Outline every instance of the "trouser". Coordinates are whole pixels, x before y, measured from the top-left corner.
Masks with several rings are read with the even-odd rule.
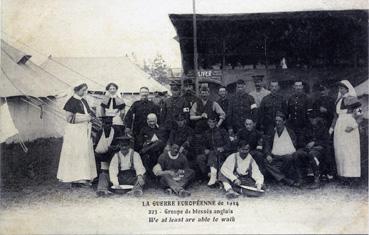
[[[160,176],[160,182],[163,187],[168,188],[168,187],[172,189],[174,192],[178,194],[179,192],[188,186],[190,182],[194,179],[195,175],[195,171],[189,168],[184,170],[184,174],[183,177],[178,180],[173,179],[173,177],[167,174]]]
[[[95,159],[97,171],[97,175],[99,175],[100,174],[102,170],[107,170],[110,162],[113,157],[115,153],[116,152],[110,151],[109,151],[105,153],[96,153],[95,151]]]
[[[294,152],[296,153],[285,155],[272,155],[273,160],[270,162],[265,159],[265,167],[266,171],[270,174],[278,181],[280,181],[286,178],[290,178],[292,175],[297,173],[297,177],[299,181],[299,178],[300,174],[296,171],[296,167],[295,160],[299,155],[304,154],[300,152]]]
[[[304,151],[300,150],[300,154],[299,154],[296,162],[296,166],[298,171],[298,173],[302,174],[303,170],[308,166],[312,168],[314,176],[315,179],[319,179],[320,173],[320,163],[324,153],[325,149],[321,146],[315,146],[310,149],[305,149]]]
[[[297,148],[304,148],[305,146],[305,130],[306,132],[305,128],[299,127],[292,127],[293,130],[296,136],[296,142]]]
[[[235,192],[242,193],[241,189],[242,188],[237,185],[236,185],[222,174],[219,175],[219,180],[222,181],[224,188],[227,191],[232,188]],[[253,187],[255,187],[255,180],[250,177],[250,175],[247,175],[243,176],[238,176],[238,179],[241,181],[241,185]]]
[[[153,151],[149,151],[141,156],[142,157],[142,161],[147,173],[147,175],[149,178],[153,178],[155,177],[153,172],[152,170],[153,168],[157,163],[158,158],[160,154]]]
[[[251,149],[250,154],[256,162],[259,168],[260,172],[264,175],[266,171],[265,168],[265,162],[264,153],[263,153],[259,150],[254,149],[256,150],[252,150]]]
[[[213,167],[219,171],[220,168],[225,159],[226,155],[224,152],[222,153],[215,151],[210,151],[210,153],[206,155],[206,154],[197,155],[196,161],[198,165],[201,172],[202,176],[206,178],[209,171],[210,167]]]
[[[322,174],[336,175],[336,166],[333,148],[333,143],[325,147],[325,151],[324,152],[321,156],[321,159],[320,170]]]
[[[138,184],[135,170],[126,170],[124,171],[120,171],[118,175],[118,181],[120,185],[134,185],[134,189],[138,189],[142,190],[143,186],[143,185]],[[97,187],[97,191],[108,191],[111,184],[108,170],[103,170],[99,175],[98,185]]]

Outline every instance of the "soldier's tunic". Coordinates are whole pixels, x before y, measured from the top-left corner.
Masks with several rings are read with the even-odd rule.
[[[132,126],[132,121],[133,123],[133,134],[135,139],[136,139],[141,129],[141,128],[145,126],[147,121],[147,116],[149,113],[153,113],[157,115],[158,118],[160,113],[160,108],[151,101],[147,100],[140,100],[134,102],[128,111],[125,117],[125,124],[127,128],[131,128]],[[133,119],[133,115],[135,115],[134,120]]]
[[[169,145],[171,145],[175,144],[181,147],[182,146],[186,148],[189,147],[190,142],[193,135],[193,131],[192,128],[188,127],[189,126],[178,127],[178,125],[174,125],[176,126],[171,130],[168,142]]]
[[[297,142],[297,147],[299,148],[304,147],[304,130],[308,122],[309,122],[307,114],[310,107],[310,102],[306,94],[302,93],[303,94],[294,94],[288,99],[287,104],[288,110],[287,108],[288,125],[294,132],[296,134]]]
[[[250,131],[245,128],[242,128],[237,134],[237,141],[235,142],[239,143],[241,141],[245,141],[249,144],[250,148],[250,153],[257,163],[260,169],[260,170],[264,171],[264,155],[262,151],[263,141],[263,137],[261,133],[255,129],[254,129]],[[237,148],[233,148],[234,152]]]
[[[287,110],[287,105],[286,101],[283,96],[282,96],[278,94],[273,94],[271,93],[263,98],[261,102],[260,106],[258,109],[258,129],[262,130],[265,134],[269,132],[274,128],[275,124],[275,116],[278,111],[283,112],[286,116]]]
[[[191,94],[183,94],[182,97],[186,100],[188,104],[190,109],[191,109],[192,105],[196,102],[202,100],[194,94],[190,93]]]
[[[153,167],[156,163],[158,158],[162,152],[165,145],[165,143],[163,140],[162,135],[162,131],[158,126],[154,127],[155,128],[149,127],[146,123],[146,125],[140,128],[140,134],[138,135],[136,143],[137,143],[137,149],[141,156],[144,165],[147,170],[149,176],[152,176],[152,169]]]
[[[232,128],[236,134],[244,125],[244,121],[245,123],[246,118],[251,118],[254,120],[256,119],[255,115],[257,115],[255,111],[257,106],[253,97],[246,93],[242,93],[244,94],[237,94],[230,99],[228,111],[227,123],[228,129]]]
[[[198,155],[197,162],[201,171],[203,175],[207,174],[209,170],[209,167],[220,168],[221,164],[225,159],[225,157],[229,155],[231,145],[230,141],[229,136],[226,130],[215,127],[212,129],[210,129],[205,132],[204,137],[205,145],[205,149],[211,150],[208,155]],[[221,147],[225,150],[222,152],[220,152],[216,149],[219,148]]]
[[[171,131],[175,126],[175,118],[179,115],[183,115],[187,122],[188,124],[189,120],[190,112],[190,107],[187,101],[182,97],[171,97],[167,99],[166,99],[162,108],[161,117],[161,123],[163,124],[165,132],[164,134],[166,139],[169,138],[169,135]]]
[[[321,117],[325,120],[325,124],[328,130],[329,127],[332,123],[334,117],[335,109],[335,99],[329,96],[320,96],[313,104],[313,108],[314,110],[318,110],[320,113],[320,117]],[[324,107],[327,111],[328,112],[322,112],[320,111],[320,107]]]

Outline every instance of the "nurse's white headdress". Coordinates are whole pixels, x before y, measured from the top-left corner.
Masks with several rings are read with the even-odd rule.
[[[357,97],[356,91],[355,90],[351,83],[347,80],[342,80],[338,83],[346,87],[348,90],[347,96]]]

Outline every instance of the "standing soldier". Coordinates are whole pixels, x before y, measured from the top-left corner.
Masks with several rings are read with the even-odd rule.
[[[185,79],[183,82],[183,93],[182,97],[188,102],[189,106],[190,109],[195,102],[201,100],[195,95],[194,86],[192,79]]]
[[[290,97],[287,102],[288,126],[292,129],[296,135],[297,141],[297,148],[301,148],[305,146],[304,143],[304,130],[309,121],[307,114],[310,106],[309,100],[307,96],[304,92],[304,88],[302,82],[303,81],[295,81],[293,88],[294,88],[294,93]]]
[[[228,114],[226,113],[228,112],[229,100],[227,96],[227,91],[225,87],[220,87],[218,92],[219,98],[217,101],[217,102],[221,107],[226,114],[226,118],[223,123],[222,122],[221,128],[226,129],[227,117]]]
[[[134,102],[128,111],[125,117],[125,123],[126,127],[125,132],[129,135],[133,134],[133,136],[136,140],[141,128],[146,125],[147,117],[149,113],[153,113],[157,116],[159,116],[160,110],[159,106],[155,105],[153,102],[148,100],[149,90],[147,87],[141,87],[140,89],[140,93],[141,99],[137,101]],[[135,148],[136,152],[139,149]]]
[[[252,76],[254,80],[255,87],[255,91],[250,92],[250,94],[255,100],[255,104],[256,102],[257,107],[260,107],[260,104],[263,98],[271,93],[271,92],[263,87],[263,81],[264,75],[255,75],[253,76]]]
[[[254,121],[256,113],[255,111],[257,107],[255,101],[253,97],[246,93],[245,86],[245,82],[242,80],[238,80],[236,87],[236,94],[230,99],[228,111],[227,113],[228,115],[227,119],[229,135],[234,136],[244,125],[246,117],[250,117],[251,116]]]
[[[186,107],[190,110],[195,102],[200,101],[200,97],[199,99],[195,94],[193,80],[188,78],[183,81],[183,93],[182,97],[186,100],[188,107]],[[191,128],[195,128],[195,124],[194,121],[189,120],[189,125]]]
[[[286,101],[284,97],[278,93],[279,89],[279,86],[278,81],[271,81],[270,85],[270,89],[271,93],[263,98],[261,102],[260,106],[258,109],[258,129],[262,131],[266,134],[271,131],[274,127],[275,121],[275,117],[278,110],[284,114],[286,114],[287,110],[287,105]]]
[[[164,101],[164,104],[162,109],[161,118],[161,122],[164,126],[165,134],[167,138],[169,134],[175,125],[176,118],[180,115],[184,117],[184,119],[188,124],[189,118],[190,108],[188,103],[185,99],[184,97],[180,96],[180,84],[178,81],[174,81],[169,85],[171,86],[171,90],[172,96]]]
[[[319,110],[318,115],[325,120],[325,125],[329,128],[332,123],[334,117],[335,109],[335,100],[333,97],[329,96],[329,89],[321,84],[319,84],[317,88],[319,92],[319,94],[316,100],[314,101],[313,106],[313,110]]]

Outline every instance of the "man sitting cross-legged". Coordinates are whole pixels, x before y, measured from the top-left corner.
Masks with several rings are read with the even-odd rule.
[[[253,158],[250,153],[250,145],[245,141],[240,141],[238,147],[238,152],[229,155],[223,164],[221,168],[220,180],[223,182],[223,185],[226,192],[226,197],[229,199],[238,197],[241,190],[240,185],[255,187],[260,190],[262,187],[264,182],[264,178],[256,162]]]
[[[187,197],[191,195],[191,193],[185,189],[194,177],[195,173],[189,166],[187,158],[183,154],[179,153],[179,145],[173,144],[168,152],[164,151],[162,155],[159,157],[158,162],[155,166],[153,170],[154,174],[160,177],[160,182],[165,188],[166,193],[170,194],[174,193],[181,197]]]
[[[146,170],[143,165],[140,155],[131,148],[130,147],[130,138],[125,136],[117,138],[120,151],[115,154],[110,163],[109,170],[109,174],[112,184],[119,189],[119,185],[133,185],[132,193],[137,197],[143,195],[143,187],[145,183],[145,176]]]

